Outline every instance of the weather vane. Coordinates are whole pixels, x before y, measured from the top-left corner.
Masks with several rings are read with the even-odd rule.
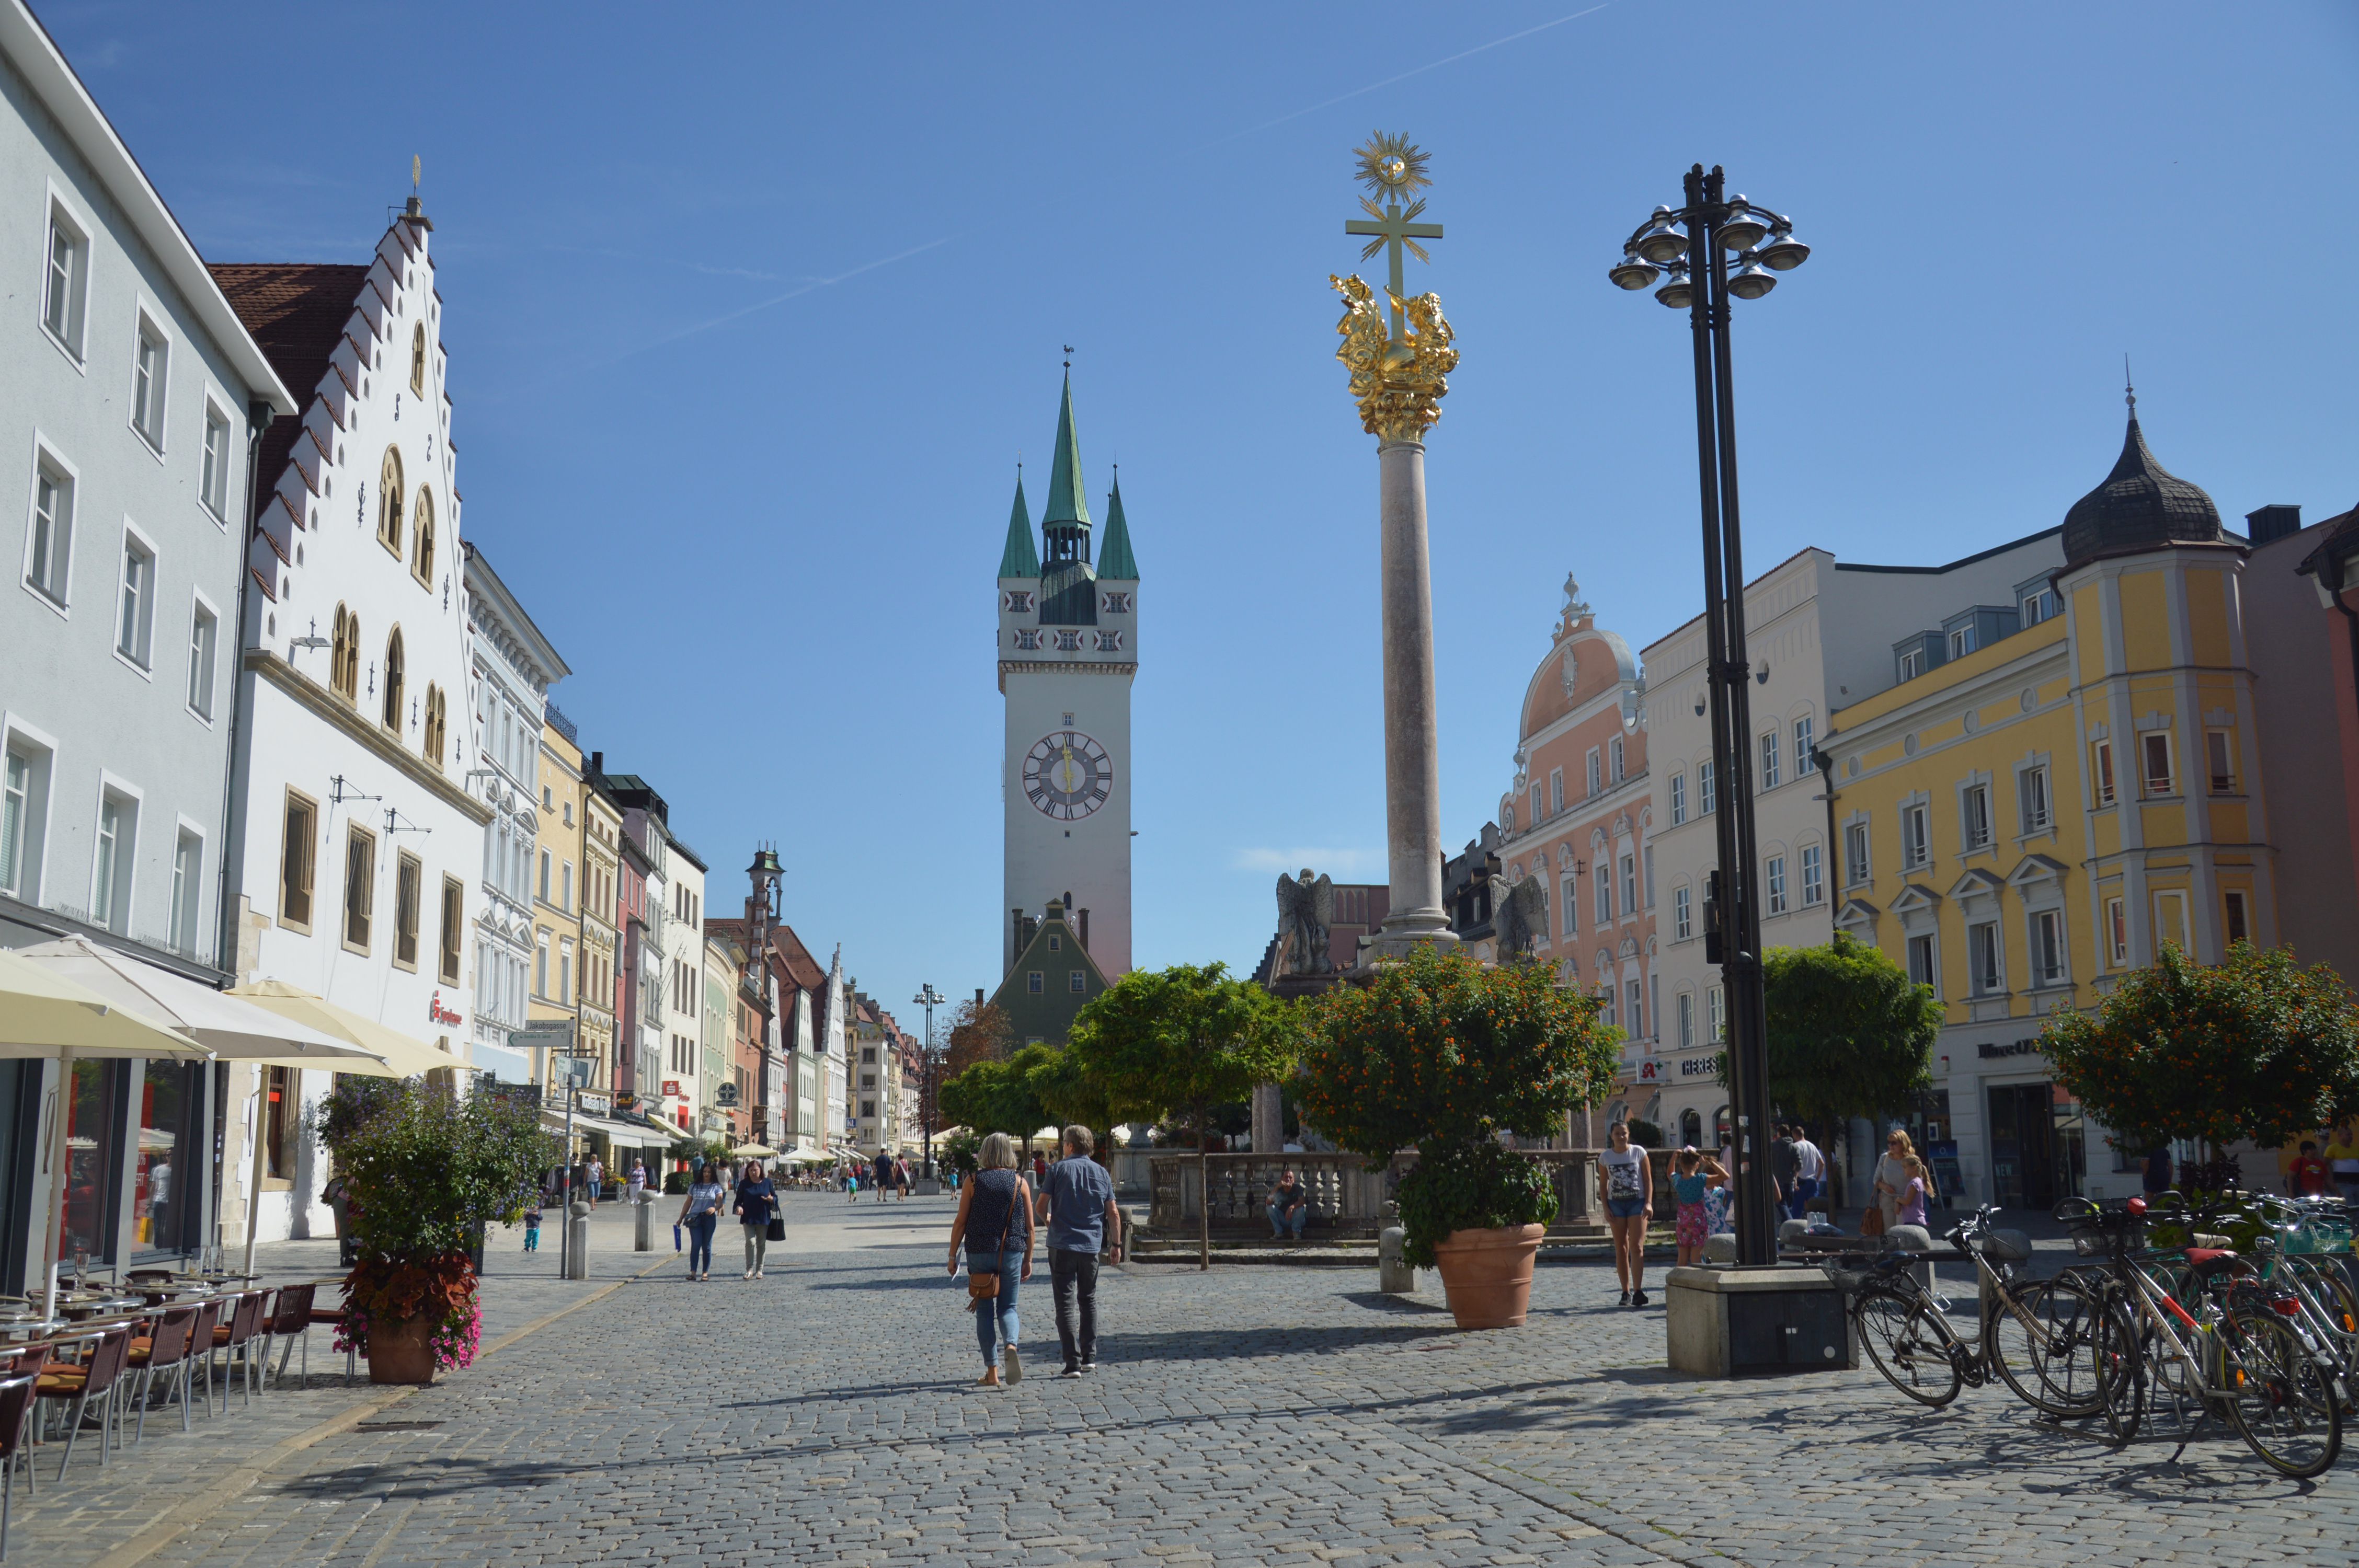
[[[1346,222],[1346,234],[1373,236],[1360,254],[1363,263],[1388,249],[1391,335],[1397,342],[1404,333],[1400,299],[1405,291],[1402,254],[1403,248],[1429,265],[1432,258],[1419,241],[1444,237],[1441,224],[1417,222],[1427,203],[1415,193],[1430,185],[1429,155],[1397,133],[1374,132],[1365,145],[1354,150],[1358,179],[1370,192],[1359,200],[1369,218]]]

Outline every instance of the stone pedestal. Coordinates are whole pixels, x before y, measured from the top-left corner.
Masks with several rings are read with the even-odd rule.
[[[1724,1269],[1690,1266],[1671,1269],[1665,1282],[1668,1363],[1673,1369],[1715,1379],[1854,1368],[1858,1351],[1843,1294],[1819,1268]]]
[[[654,1248],[653,1203],[650,1196],[643,1192],[634,1205],[634,1250],[639,1252],[652,1251]]]
[[[591,1206],[588,1202],[577,1200],[571,1205],[568,1219],[566,1273],[568,1278],[577,1280],[587,1279],[587,1247],[590,1224]]]
[[[1386,1227],[1380,1234],[1379,1269],[1380,1272],[1379,1291],[1387,1293],[1413,1293],[1418,1286],[1417,1271],[1405,1260],[1405,1229],[1395,1224]]]
[[[1375,943],[1383,957],[1400,957],[1420,943],[1455,946],[1441,899],[1442,853],[1439,816],[1438,737],[1423,443],[1397,438],[1380,443],[1380,588],[1386,755],[1386,821],[1390,906]]]

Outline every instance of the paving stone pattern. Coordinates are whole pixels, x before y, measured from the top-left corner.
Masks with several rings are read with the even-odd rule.
[[[1460,1335],[1430,1291],[1405,1301],[1341,1271],[1140,1265],[1103,1277],[1102,1369],[1083,1380],[1059,1380],[1046,1264],[1019,1294],[1031,1376],[1016,1390],[984,1390],[962,1288],[941,1269],[950,1199],[876,1206],[814,1195],[788,1200],[789,1237],[765,1281],[741,1281],[730,1244],[711,1283],[688,1283],[674,1262],[384,1412],[424,1429],[345,1431],[306,1447],[147,1562],[162,1564],[442,1565],[690,1562],[737,1564],[1387,1563],[1777,1564],[2345,1563],[2359,1544],[2359,1471],[2347,1465],[2310,1486],[2276,1479],[2233,1440],[2208,1437],[2174,1463],[2169,1442],[2114,1452],[2037,1424],[2002,1389],[1970,1390],[1949,1411],[1921,1412],[1867,1371],[1715,1385],[1663,1371],[1661,1309],[1621,1310],[1603,1264],[1546,1265],[1524,1330]],[[348,1399],[337,1383],[273,1401],[267,1419],[234,1415],[144,1446],[111,1479],[188,1487],[187,1469],[276,1441]],[[17,1517],[36,1563],[94,1561],[68,1528],[77,1504],[47,1489]],[[519,1276],[494,1259],[486,1314],[519,1325],[591,1287]],[[616,1280],[648,1261],[602,1213],[596,1274]]]

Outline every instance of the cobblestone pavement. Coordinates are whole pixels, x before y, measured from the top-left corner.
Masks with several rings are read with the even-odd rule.
[[[962,1288],[941,1271],[949,1199],[876,1206],[814,1195],[788,1200],[789,1240],[764,1281],[742,1281],[725,1245],[711,1283],[687,1283],[674,1260],[382,1412],[412,1427],[338,1431],[277,1456],[259,1478],[157,1550],[152,1534],[110,1554],[71,1547],[50,1491],[17,1516],[35,1563],[409,1565],[706,1562],[733,1564],[1083,1563],[1774,1564],[2349,1563],[2359,1541],[2359,1470],[2348,1465],[2309,1486],[2275,1478],[2235,1443],[2208,1437],[2174,1462],[2169,1442],[2115,1452],[2036,1426],[2003,1390],[1971,1390],[1947,1412],[1920,1412],[1867,1372],[1715,1385],[1663,1371],[1661,1308],[1621,1311],[1603,1264],[1544,1266],[1524,1330],[1460,1335],[1431,1288],[1419,1298],[1386,1298],[1353,1271],[1138,1266],[1103,1278],[1101,1371],[1059,1381],[1045,1265],[1019,1296],[1032,1376],[1013,1390],[983,1390]],[[333,1415],[341,1381],[159,1443],[154,1435],[111,1478],[139,1486],[230,1448],[222,1465]],[[548,1302],[595,1287],[506,1277],[495,1267],[486,1308],[528,1319],[508,1292]],[[606,1249],[599,1278],[618,1281],[647,1260]],[[625,1247],[626,1231],[602,1219],[600,1247]]]

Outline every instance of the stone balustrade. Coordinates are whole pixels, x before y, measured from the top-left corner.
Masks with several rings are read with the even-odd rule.
[[[1384,1170],[1370,1172],[1360,1156],[1343,1153],[1214,1153],[1205,1157],[1205,1178],[1212,1191],[1211,1228],[1217,1233],[1237,1231],[1267,1233],[1266,1204],[1285,1170],[1291,1168],[1307,1188],[1311,1214],[1305,1232],[1343,1236],[1374,1236],[1379,1228],[1383,1205],[1397,1198],[1399,1181],[1416,1163],[1414,1152],[1402,1152]],[[1593,1150],[1533,1150],[1526,1152],[1550,1170],[1560,1209],[1549,1234],[1568,1235],[1602,1227],[1603,1212],[1597,1199]],[[1190,1152],[1151,1154],[1149,1227],[1164,1233],[1194,1229],[1200,1211],[1199,1158]],[[1658,1198],[1658,1211],[1667,1217],[1669,1211]]]

